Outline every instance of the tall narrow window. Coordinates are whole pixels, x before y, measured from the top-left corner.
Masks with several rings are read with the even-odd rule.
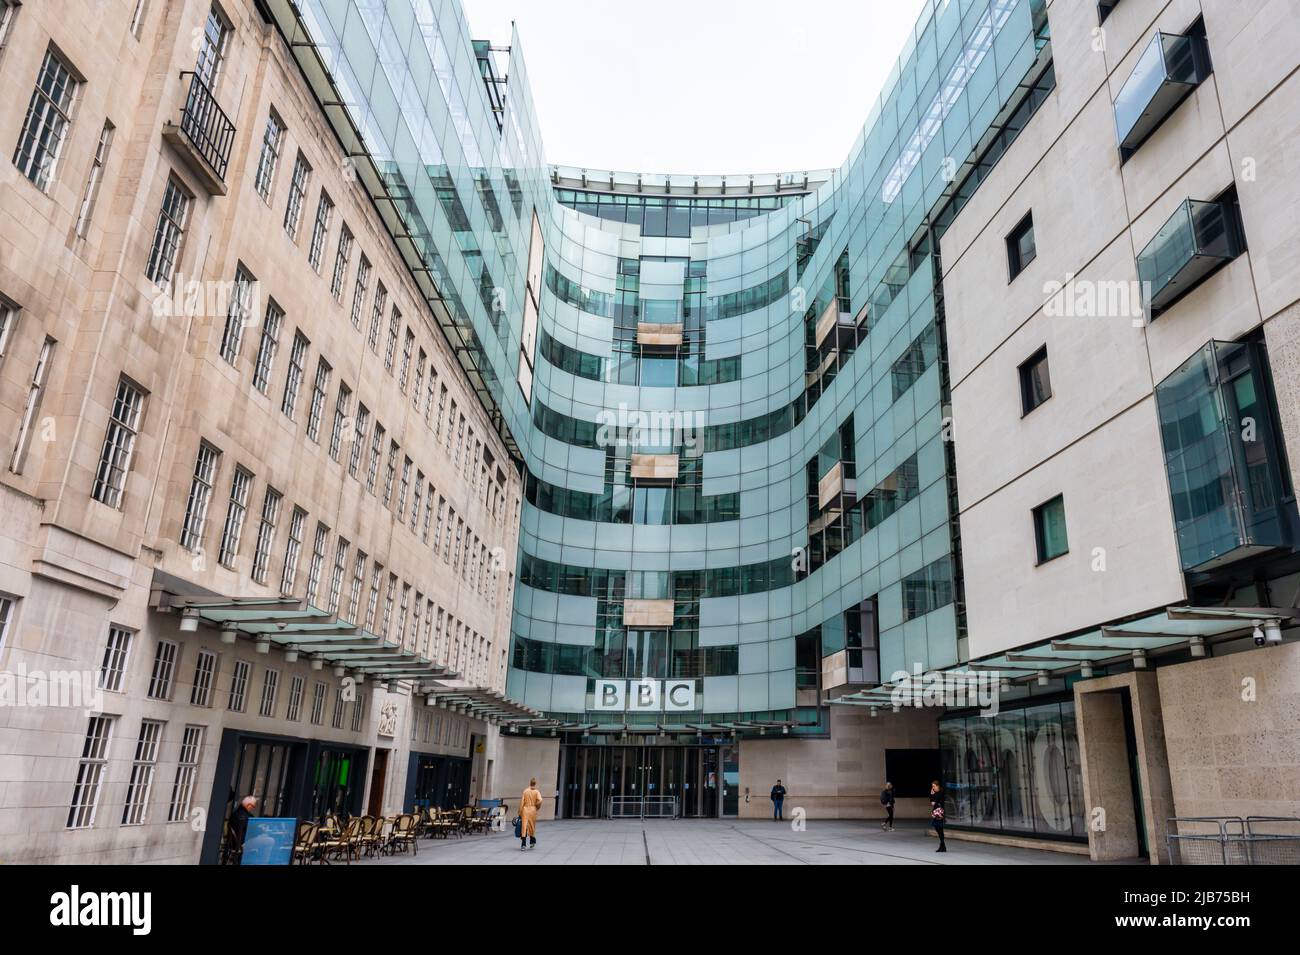
[[[255,552],[251,574],[253,580],[258,583],[265,584],[275,535],[282,498],[278,492],[268,486],[265,493],[255,548]]]
[[[1028,414],[1052,396],[1047,350],[1044,345],[1019,367],[1019,372],[1022,402],[1022,415]]]
[[[3,362],[11,338],[18,319],[17,307],[0,295],[0,363]]]
[[[331,432],[328,450],[329,455],[336,462],[340,460],[341,446],[350,412],[351,392],[347,385],[341,382],[336,398],[336,405],[333,424]]]
[[[236,660],[233,667],[231,687],[228,702],[228,710],[235,712],[244,712],[246,705],[248,685],[251,670],[251,666],[246,660]]]
[[[227,567],[232,567],[237,557],[242,534],[242,530],[247,511],[249,493],[252,482],[252,474],[240,467],[236,467],[233,476],[226,518],[221,537],[218,554],[218,563]]]
[[[190,701],[193,706],[207,707],[211,705],[213,689],[215,685],[218,659],[216,654],[210,650],[202,649],[197,653]]]
[[[387,291],[382,281],[377,281],[368,334],[368,344],[373,353],[378,354],[378,348],[382,317],[387,298]]]
[[[427,359],[425,351],[422,347],[419,351],[415,369],[415,376],[414,385],[412,389],[412,406],[418,413],[423,393],[423,387],[425,367]]]
[[[142,723],[136,747],[121,821],[121,825],[139,825],[145,823],[148,804],[152,788],[164,722],[146,719]]]
[[[405,333],[399,376],[399,388],[404,394],[407,387],[415,339],[413,332],[408,326]]]
[[[333,209],[333,203],[329,196],[322,190],[319,200],[311,238],[309,245],[308,261],[313,270],[319,273],[321,269],[323,254]]]
[[[331,283],[331,293],[335,300],[341,302],[344,289],[347,268],[353,243],[353,236],[345,223],[341,228],[339,239],[336,251],[336,256]]]
[[[299,721],[301,714],[301,709],[304,693],[304,679],[300,676],[296,675],[292,678],[286,714],[286,721]]]
[[[1068,553],[1068,549],[1063,496],[1058,496],[1033,509],[1033,513],[1038,563],[1041,564]]]
[[[176,773],[169,805],[168,822],[184,821],[190,813],[201,753],[204,727],[191,725],[185,727],[181,745]]]
[[[0,0],[0,54],[4,51],[21,0]],[[143,3],[145,0],[137,0],[137,3]]]
[[[399,522],[404,520],[407,497],[410,486],[411,471],[413,464],[412,459],[408,456],[404,458],[396,503],[394,511]]]
[[[349,454],[348,472],[351,477],[358,478],[360,461],[364,452],[364,445],[369,423],[369,409],[363,404],[359,403],[355,421],[353,439]]]
[[[285,127],[273,109],[269,114],[264,132],[254,183],[257,194],[265,201],[269,201],[281,149]]]
[[[354,296],[351,313],[351,322],[355,328],[360,329],[362,313],[371,269],[371,264],[363,253],[360,257],[355,281]]]
[[[364,629],[373,633],[382,577],[382,565],[377,562],[373,565],[367,602]]]
[[[302,546],[306,512],[300,507],[295,506],[291,515],[289,530],[280,588],[282,594],[289,595],[293,593],[296,580],[297,566]]]
[[[191,198],[175,178],[169,177],[166,186],[145,271],[146,276],[158,286],[165,289],[170,285],[183,241]]]
[[[29,383],[29,387],[17,436],[9,461],[9,470],[16,474],[21,474],[30,442],[32,429],[40,409],[48,379],[50,365],[56,342],[48,336],[43,343]]]
[[[172,641],[160,640],[156,646],[150,680],[146,695],[150,699],[170,701],[179,651],[178,644]]]
[[[397,458],[399,451],[399,445],[394,441],[390,441],[389,450],[385,470],[385,474],[382,498],[382,502],[385,507],[390,506],[396,476]]]
[[[412,533],[416,533],[419,525],[424,484],[424,475],[422,471],[417,470],[415,482],[413,489],[412,507],[410,513],[410,521],[409,526]]]
[[[50,48],[45,54],[29,104],[13,161],[21,173],[43,191],[47,190],[53,178],[59,156],[69,128],[77,81],[68,65]],[[13,12],[6,3],[5,13],[10,16]]]
[[[1006,242],[1010,279],[1016,278],[1036,257],[1036,248],[1032,213],[1027,213],[1006,238]]]
[[[313,385],[309,409],[309,414],[306,431],[308,439],[316,443],[319,439],[319,435],[331,371],[331,365],[323,358],[319,358],[318,365]]]
[[[125,378],[120,377],[103,443],[91,494],[95,500],[115,508],[120,505],[141,421],[144,396],[142,391]]]
[[[106,768],[114,718],[110,716],[91,716],[89,720],[66,824],[69,829],[88,828],[92,826]]]
[[[75,233],[78,238],[85,238],[95,209],[114,134],[114,125],[106,120],[102,129],[96,148],[75,227]]]
[[[219,452],[205,442],[201,442],[198,451],[179,542],[183,548],[192,552],[199,552],[204,534],[207,513],[216,473]]]
[[[134,635],[132,631],[116,626],[110,626],[99,677],[99,687],[109,692],[121,692],[124,680],[130,649]],[[0,607],[0,626],[3,625],[3,607]],[[5,602],[7,598],[0,597],[0,605]],[[0,631],[0,639],[4,633]],[[1,638],[0,646],[4,646]]]
[[[358,548],[354,559],[351,586],[346,619],[351,623],[355,624],[360,622],[358,616],[361,610],[361,598],[364,587],[364,578],[368,555]]]
[[[278,338],[283,321],[284,313],[274,300],[269,300],[266,308],[258,350],[255,361],[252,381],[255,388],[263,394],[267,394],[271,374],[278,345]]]
[[[214,4],[209,10],[200,43],[196,67],[196,72],[209,89],[215,89],[226,50],[230,30],[230,26],[218,8]]]
[[[384,440],[386,433],[382,425],[376,422],[372,435],[371,446],[367,470],[366,487],[368,492],[375,493],[378,468]]]
[[[330,580],[329,594],[325,610],[332,614],[337,614],[340,606],[343,581],[346,572],[347,558],[350,542],[341,536],[336,540],[336,552]]]
[[[312,170],[304,156],[299,151],[293,169],[283,225],[286,232],[292,240],[296,241],[302,218],[302,206],[308,187]]]
[[[277,696],[279,677],[279,671],[268,667],[264,674],[264,679],[259,710],[259,715],[265,717],[274,717]]]
[[[401,314],[395,304],[390,313],[389,331],[384,356],[384,367],[387,372],[392,374],[394,367],[394,362],[396,354],[396,348],[400,330]]]
[[[325,699],[327,688],[325,683],[321,682],[316,682],[314,686],[310,720],[312,724],[318,725],[322,723]]]
[[[300,331],[296,331],[291,350],[284,391],[282,399],[281,410],[289,419],[293,420],[304,374],[306,353],[309,343],[307,339]]]
[[[309,565],[309,569],[305,597],[308,604],[315,605],[324,561],[329,530],[327,526],[318,522],[314,537],[313,547]]]
[[[251,312],[255,298],[255,279],[241,262],[237,268],[231,291],[230,304],[228,310],[219,353],[229,364],[234,365],[238,357],[245,326],[251,323]]]

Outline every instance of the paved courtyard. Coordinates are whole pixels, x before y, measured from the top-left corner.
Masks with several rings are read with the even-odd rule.
[[[790,823],[749,820],[567,820],[539,823],[537,847],[524,852],[510,832],[471,835],[445,840],[421,840],[417,855],[406,854],[367,861],[363,864],[581,865],[585,864],[666,865],[689,864],[886,864],[893,865],[1048,864],[1055,865],[1090,864],[1086,856],[1042,850],[987,845],[948,839],[949,852],[937,854],[935,840],[922,823],[903,823],[889,834],[870,821],[809,821],[804,832],[792,831]]]

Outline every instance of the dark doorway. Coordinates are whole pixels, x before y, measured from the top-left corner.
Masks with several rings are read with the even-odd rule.
[[[942,775],[940,749],[885,749],[885,769],[886,781],[893,783],[896,798],[923,798],[929,795],[931,782],[938,779],[946,785],[952,781],[944,781]]]
[[[368,815],[375,817],[383,815],[383,803],[385,792],[385,784],[390,750],[386,749],[376,748],[374,752],[374,762],[371,775],[370,793],[367,810]]]

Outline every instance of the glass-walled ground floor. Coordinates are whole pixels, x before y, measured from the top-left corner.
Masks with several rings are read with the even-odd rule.
[[[469,791],[471,779],[471,759],[467,758],[417,752],[412,752],[409,758],[404,806],[404,811],[408,812],[418,808],[435,808],[444,809],[461,808],[469,804]]]
[[[1002,711],[992,716],[973,715],[943,718],[938,726],[944,784],[947,794],[947,821],[950,826],[1058,839],[1087,840],[1075,706],[1072,701],[1061,701]]]
[[[731,743],[716,745],[617,744],[571,745],[562,746],[560,771],[561,799],[560,814],[565,818],[604,818],[625,814],[635,814],[644,799],[649,813],[689,818],[711,818],[735,816],[739,813],[740,770],[738,745]]]

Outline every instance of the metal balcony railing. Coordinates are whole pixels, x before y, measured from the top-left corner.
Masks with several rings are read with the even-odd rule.
[[[190,77],[189,91],[182,109],[179,128],[194,149],[220,181],[224,181],[235,132],[235,128],[217,102],[210,89],[198,74],[191,72],[180,75]]]

